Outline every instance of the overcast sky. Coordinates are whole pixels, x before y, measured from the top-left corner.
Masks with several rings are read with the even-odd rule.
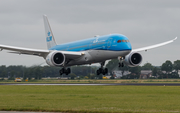
[[[159,43],[173,39],[177,36],[179,39],[175,41],[175,42],[165,46],[150,50],[146,52],[141,52],[143,59],[142,65],[148,62],[153,64],[157,66],[163,64],[166,60],[170,60],[173,62],[178,59],[180,60],[179,45],[180,41],[180,0],[40,0],[0,0],[0,44],[39,49],[46,49],[45,34],[42,14],[47,14],[54,35],[57,43],[60,44],[64,43],[83,39],[90,38],[96,35],[104,35],[112,33],[117,33],[122,34],[128,37],[131,43],[133,48],[137,48],[151,45]],[[28,66],[41,64],[41,63],[45,62],[43,58],[35,56],[21,55],[11,54],[3,50],[0,54],[0,65],[23,65]]]

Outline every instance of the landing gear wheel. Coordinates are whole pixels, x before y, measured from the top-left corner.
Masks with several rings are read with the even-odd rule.
[[[64,72],[64,68],[63,68],[59,71],[59,72],[61,76]]]
[[[97,75],[103,74],[104,75],[108,73],[108,69],[107,68],[103,69],[104,68],[100,68],[96,71],[97,73]]]
[[[119,63],[119,67],[121,67],[121,63]]]
[[[105,75],[106,74],[104,70],[103,70],[102,74]]]
[[[107,74],[108,73],[108,69],[106,67],[105,69],[105,73]]]
[[[59,71],[60,75],[64,74],[69,75],[67,74],[71,73],[71,69],[69,68],[67,69],[63,68]]]
[[[124,63],[123,64],[122,62],[121,67],[124,67]]]
[[[119,67],[124,67],[124,63],[119,63]]]
[[[59,71],[60,75],[64,74],[60,71],[62,70]]]
[[[69,68],[67,69],[68,73],[71,73],[71,69]]]
[[[105,63],[105,61],[100,63],[101,64],[101,68],[100,68],[96,71],[97,75],[103,74],[104,75],[108,73],[108,69],[106,68],[104,69],[103,67]]]
[[[99,72],[102,73],[103,71],[103,69],[101,68],[99,68]]]
[[[96,72],[98,76],[100,73],[99,68]]]

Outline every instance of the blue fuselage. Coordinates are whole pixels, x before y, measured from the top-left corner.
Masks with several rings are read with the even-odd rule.
[[[73,42],[57,45],[51,48],[50,49],[50,50],[67,51],[79,51],[96,50],[101,50],[118,51],[131,51],[132,49],[131,45],[127,37],[123,35],[119,34],[109,34],[111,35],[99,36],[83,40]]]

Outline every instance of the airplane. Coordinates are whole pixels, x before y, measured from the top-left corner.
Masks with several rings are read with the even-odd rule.
[[[150,46],[145,47],[136,49],[133,49],[129,40],[125,35],[119,34],[112,34],[101,36],[95,36],[91,38],[86,39],[57,45],[50,26],[48,19],[46,15],[43,15],[44,24],[46,37],[47,46],[48,50],[35,49],[18,47],[5,45],[0,45],[0,50],[8,50],[12,51],[9,53],[22,54],[33,55],[38,56],[44,58],[47,64],[51,66],[63,67],[59,70],[60,75],[65,74],[67,75],[71,73],[71,69],[66,67],[77,65],[83,65],[87,64],[100,63],[101,67],[96,71],[97,75],[102,74],[104,75],[108,73],[108,69],[107,68],[103,68],[106,61],[112,59],[119,59],[119,67],[123,67],[124,65],[125,64],[131,67],[139,66],[141,64],[142,60],[142,55],[138,52],[142,51],[146,51],[150,49],[158,47],[174,42],[177,38],[161,43]]]

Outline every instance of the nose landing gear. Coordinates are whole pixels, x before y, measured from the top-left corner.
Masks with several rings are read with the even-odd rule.
[[[125,58],[124,57],[120,57],[119,60],[119,67],[124,67],[124,63],[123,62]]]
[[[120,67],[124,67],[124,63],[121,63],[120,61],[119,66]]]

